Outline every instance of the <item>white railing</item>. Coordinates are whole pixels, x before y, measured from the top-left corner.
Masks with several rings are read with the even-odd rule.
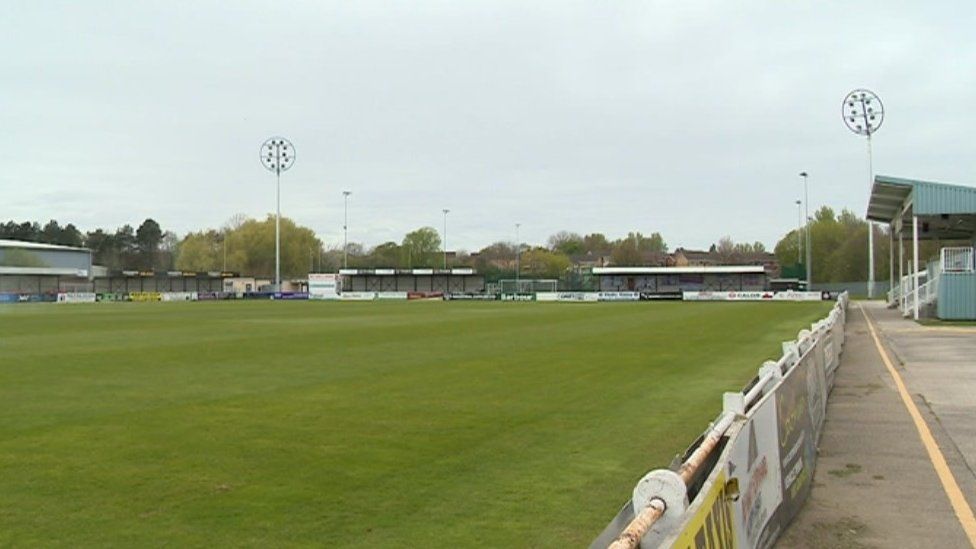
[[[902,311],[904,317],[912,316],[915,308],[915,301],[918,300],[918,306],[921,307],[935,302],[938,297],[938,291],[940,276],[936,275],[926,282],[920,285],[917,291],[909,291],[905,297],[905,305]]]
[[[940,263],[942,272],[947,273],[970,273],[976,271],[976,264],[974,264],[974,255],[975,257],[974,248],[966,247],[947,247],[940,250]]]

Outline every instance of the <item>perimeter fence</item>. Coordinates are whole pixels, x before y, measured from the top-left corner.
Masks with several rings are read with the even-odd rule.
[[[800,510],[810,493],[817,454],[817,446],[824,424],[827,400],[843,347],[848,293],[841,294],[828,316],[799,332],[795,340],[783,343],[780,360],[764,362],[757,375],[742,391],[723,394],[723,412],[671,467],[648,472],[636,485],[631,498],[592,544],[590,548],[764,548],[772,546]]]

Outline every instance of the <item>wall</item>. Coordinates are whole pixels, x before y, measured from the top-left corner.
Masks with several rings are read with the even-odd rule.
[[[940,320],[976,320],[976,273],[943,273],[939,281],[939,293],[937,303],[937,315]]]

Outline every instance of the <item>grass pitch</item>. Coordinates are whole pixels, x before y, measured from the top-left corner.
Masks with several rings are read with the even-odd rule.
[[[70,305],[17,305],[0,307],[0,546],[484,546],[586,546],[612,517],[644,471],[665,464],[695,438],[719,411],[722,391],[741,388],[764,359],[778,356],[780,343],[828,311],[827,303],[616,303],[612,304],[231,302]]]

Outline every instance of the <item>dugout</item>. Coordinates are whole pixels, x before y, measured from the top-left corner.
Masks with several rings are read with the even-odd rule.
[[[455,268],[453,269],[340,269],[341,285],[342,292],[432,292],[455,293],[485,293],[485,278],[469,268]]]
[[[594,267],[591,273],[599,279],[599,290],[605,292],[640,292],[644,294],[663,296],[677,296],[686,291],[763,291],[768,289],[769,277],[764,266],[697,266],[675,267]]]

